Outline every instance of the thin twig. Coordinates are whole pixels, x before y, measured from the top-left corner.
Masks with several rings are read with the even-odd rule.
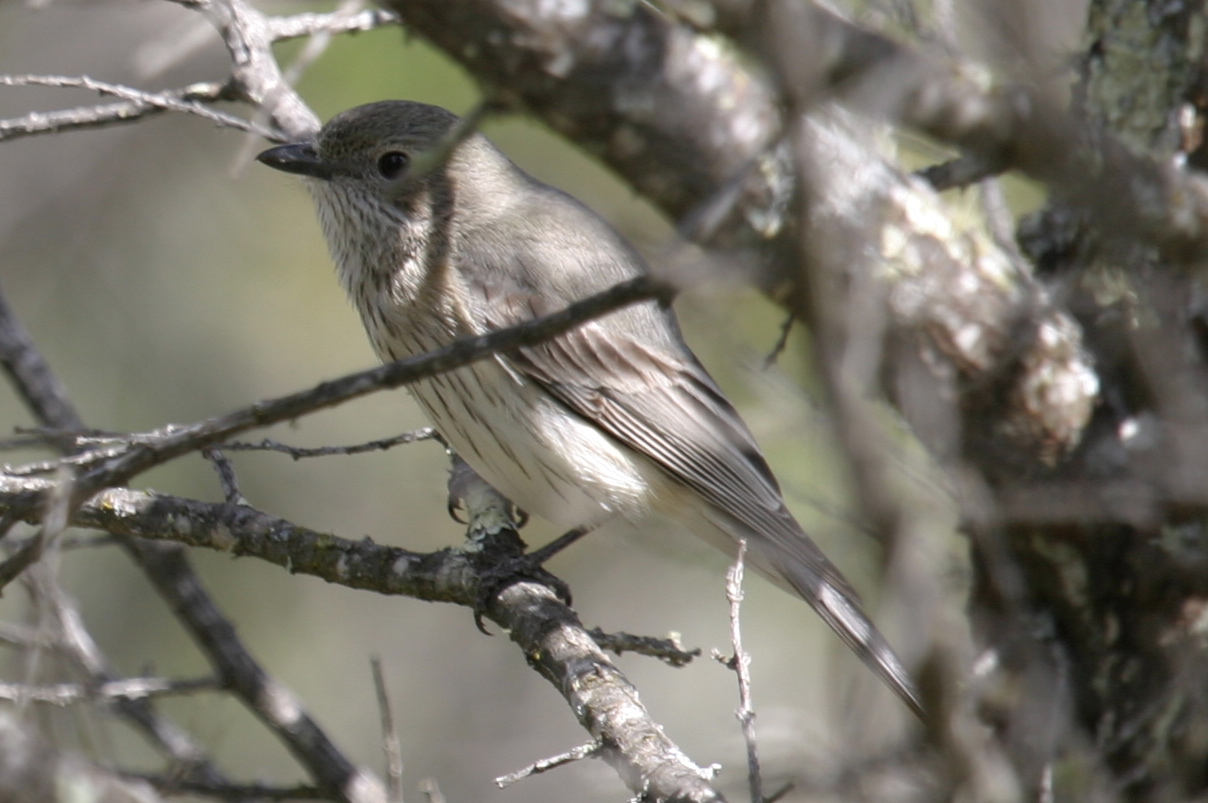
[[[596,529],[596,526],[584,526],[570,530],[544,546],[530,552],[526,557],[535,565],[542,565],[553,557]]]
[[[599,646],[614,653],[619,656],[627,652],[658,658],[669,665],[675,667],[685,666],[702,653],[700,648],[688,650],[681,645],[679,634],[673,634],[668,638],[658,638],[647,636],[640,636],[623,632],[606,632],[598,627],[587,631]]]
[[[64,551],[96,548],[115,545],[119,542],[118,537],[108,533],[96,534],[69,534],[65,533],[58,538],[57,548]],[[8,540],[15,549],[24,545],[35,536],[25,538]]]
[[[333,13],[313,16],[324,18],[306,33],[299,36],[309,36],[309,39],[290,65],[283,73],[283,79],[289,86],[294,87],[308,68],[318,60],[330,45],[334,35],[346,30],[367,30],[364,25],[371,24],[376,15],[371,11],[368,17],[363,10],[364,0],[344,0]],[[279,21],[296,20],[296,18],[288,18],[281,20],[269,18],[268,23],[270,34],[274,41],[282,41],[278,36],[279,26],[275,24]],[[342,21],[358,19],[359,26],[351,29],[343,28]],[[393,16],[397,21],[397,16],[389,12],[379,11],[375,14]],[[312,19],[315,24],[321,20]]]
[[[221,444],[221,448],[230,451],[273,451],[287,454],[295,460],[332,455],[352,455],[376,451],[384,451],[397,446],[428,440],[441,440],[439,435],[433,427],[425,427],[392,437],[349,446],[331,446],[307,448],[291,446],[266,438],[256,443],[234,441]]]
[[[272,787],[267,785],[201,781],[180,778],[174,775],[164,775],[129,773],[122,773],[123,778],[144,782],[158,791],[168,794],[194,794],[227,801],[268,800],[288,801],[301,800],[317,800],[328,801],[332,799],[330,794],[313,786],[281,787]]]
[[[414,182],[427,173],[446,164],[455,149],[478,130],[484,120],[490,115],[499,111],[498,101],[492,96],[488,95],[468,113],[461,117],[449,132],[445,135],[431,148],[413,156],[408,169],[407,181]]]
[[[15,683],[0,683],[0,699],[18,703],[35,702],[64,706],[83,701],[111,701],[119,699],[147,699],[158,697],[185,695],[195,692],[219,689],[220,685],[215,678],[204,678],[174,681],[163,678],[128,678],[108,681],[95,686],[73,683],[42,685]]]
[[[74,482],[74,476],[68,467],[62,467],[58,472],[53,485],[54,490],[47,503],[43,506],[42,525],[33,537],[22,543],[12,556],[0,564],[0,591],[37,561],[41,559],[48,544],[56,542],[68,525],[71,513],[70,504]]]
[[[339,11],[328,13],[302,13],[284,17],[269,17],[268,26],[273,42],[279,42],[321,34],[352,34],[369,31],[384,26],[398,25],[401,21],[398,15],[391,11],[376,8],[357,11],[352,14]]]
[[[18,395],[37,421],[57,427],[64,421],[69,428],[82,428],[81,419],[68,398],[65,388],[40,354],[30,334],[11,309],[4,294],[0,290],[0,366],[8,376]],[[64,439],[60,436],[48,435],[47,440],[61,447]]]
[[[719,654],[714,656],[735,672],[738,680],[740,701],[736,716],[740,724],[746,746],[751,803],[764,803],[761,772],[754,727],[755,712],[751,697],[750,656],[742,647],[740,620],[741,606],[744,598],[743,583],[747,542],[743,539],[739,541],[735,563],[727,572],[726,593],[729,604],[729,617],[733,656],[729,659],[723,659]]]
[[[0,120],[0,141],[41,134],[49,134],[76,129],[87,129],[134,122],[146,117],[163,113],[169,110],[161,105],[153,105],[137,100],[125,100],[113,103],[100,104],[46,112],[31,112],[22,117]],[[163,90],[159,95],[181,101],[210,102],[226,99],[228,88],[226,84],[214,83],[197,83],[181,89]]]
[[[771,350],[765,359],[764,364],[765,369],[772,367],[783,353],[787,346],[795,318],[795,314],[789,313],[782,322],[778,337]]]
[[[428,803],[445,803],[445,799],[436,779],[428,777],[421,780],[419,784],[419,789],[425,796]]]
[[[47,444],[46,437],[38,435],[29,434],[25,435],[19,435],[12,438],[4,439],[0,439],[0,451],[5,451],[36,448],[45,448]]]
[[[87,76],[73,76],[22,74],[18,75],[0,75],[0,85],[13,86],[37,86],[84,89],[160,110],[177,112],[199,116],[224,127],[228,127],[252,133],[271,139],[278,137],[277,133],[248,120],[212,108],[189,98],[201,96],[213,100],[224,91],[213,84],[202,84],[173,93],[167,92],[150,92],[123,85],[97,80]],[[102,107],[93,107],[93,112],[99,112]],[[117,118],[110,118],[107,122],[118,122]],[[0,139],[6,130],[0,127]]]
[[[967,187],[1002,173],[1007,169],[1007,165],[993,162],[974,156],[961,156],[954,159],[920,169],[915,174],[926,181],[938,191]]]
[[[88,499],[75,512],[75,524],[146,538],[167,538],[187,544],[266,560],[298,573],[319,577],[342,586],[471,606],[481,605],[482,580],[472,564],[472,555],[463,550],[444,550],[428,555],[307,530],[250,508],[180,499],[127,488],[114,488]],[[583,726],[599,733],[606,747],[602,755],[628,783],[640,778],[635,793],[647,783],[653,794],[697,796],[684,799],[721,800],[711,787],[712,771],[694,765],[650,717],[631,684],[588,635],[575,615],[546,585],[522,581],[506,587],[487,604],[486,615],[510,635],[537,670],[562,694]],[[39,478],[6,478],[0,474],[0,506],[49,492],[51,481]],[[296,702],[274,686],[247,689],[267,700]],[[153,577],[164,577],[167,572],[157,567]],[[187,602],[187,592],[174,594]],[[207,656],[217,651],[207,643]]]
[[[225,501],[229,504],[238,505],[246,505],[247,501],[240,492],[234,466],[218,447],[208,447],[202,450],[202,455],[214,468],[219,478]]]
[[[574,748],[561,754],[548,758],[539,760],[520,770],[495,778],[495,784],[501,789],[525,778],[540,774],[576,761],[595,756],[600,752],[601,746],[599,742],[592,742]]]
[[[403,803],[403,762],[399,737],[394,721],[390,700],[384,679],[380,657],[374,656],[371,660],[373,679],[379,707],[382,731],[383,749],[386,759],[387,799],[393,803]]]

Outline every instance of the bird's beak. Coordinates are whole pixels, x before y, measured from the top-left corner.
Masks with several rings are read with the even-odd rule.
[[[333,175],[332,169],[321,160],[313,143],[304,142],[277,146],[261,152],[256,158],[262,163],[275,169],[319,179],[329,180]]]

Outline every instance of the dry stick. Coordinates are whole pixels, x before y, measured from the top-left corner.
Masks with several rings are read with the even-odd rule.
[[[362,16],[361,9],[365,0],[343,0],[337,9],[321,21],[328,25],[314,27],[306,34],[309,39],[289,66],[282,75],[284,82],[291,87],[295,86],[307,69],[319,59],[330,45],[333,36],[341,31],[340,20]],[[271,37],[275,41],[281,41],[278,37],[279,29],[271,18],[267,21]],[[354,28],[359,31],[365,28]]]
[[[574,748],[561,754],[537,761],[522,769],[496,778],[495,783],[501,789],[530,776],[543,773],[556,768],[582,759],[596,756],[601,751],[601,745],[597,742],[592,742]]]
[[[70,535],[65,533],[56,540],[56,548],[62,551],[86,549],[92,549],[104,546],[110,546],[118,543],[118,538],[112,534],[88,534]],[[22,539],[16,539],[12,542],[18,546],[22,546],[33,537]]]
[[[246,504],[246,500],[239,490],[237,476],[232,463],[222,452],[218,447],[208,447],[202,450],[202,455],[214,468],[219,478],[225,501],[229,504]]]
[[[221,448],[228,451],[273,451],[287,454],[295,460],[306,458],[335,455],[352,455],[375,451],[385,451],[397,446],[428,440],[442,440],[433,427],[425,427],[392,437],[349,446],[331,446],[308,448],[291,446],[266,438],[256,443],[238,442],[238,441],[222,443]]]
[[[0,699],[16,702],[35,702],[64,706],[83,701],[92,702],[102,701],[109,702],[119,699],[146,699],[169,696],[181,696],[198,691],[218,690],[219,686],[215,678],[204,678],[174,681],[156,677],[145,677],[109,681],[96,686],[73,683],[65,683],[46,685],[17,684],[0,682]]]
[[[98,104],[48,112],[32,112],[22,117],[0,120],[0,142],[27,136],[56,133],[74,129],[88,129],[135,122],[146,117],[167,112],[170,101],[203,103],[226,99],[228,88],[226,83],[196,83],[180,89],[172,89],[150,94],[165,101],[154,105],[143,100],[124,100],[112,103]],[[246,124],[240,123],[237,128],[246,129]],[[126,87],[131,93],[139,91]]]
[[[743,581],[747,542],[742,538],[738,544],[736,561],[726,574],[726,594],[729,605],[729,618],[733,657],[721,661],[735,672],[738,680],[740,705],[735,714],[740,724],[747,752],[748,774],[752,803],[764,803],[761,771],[754,727],[755,712],[752,701],[750,670],[750,655],[743,650],[740,626],[741,606],[744,598]]]
[[[333,34],[367,32],[381,26],[401,24],[398,15],[393,12],[382,9],[369,9],[350,14],[338,11],[330,13],[302,13],[286,17],[272,17],[267,21],[272,41],[277,42],[320,34]]]
[[[172,775],[162,775],[131,773],[122,773],[121,777],[134,781],[139,781],[170,795],[191,794],[229,801],[256,801],[265,800],[282,801],[317,800],[326,801],[331,797],[324,791],[311,786],[302,786],[286,788],[254,784],[240,784],[182,779]]]
[[[380,657],[374,656],[371,662],[374,684],[380,712],[384,752],[387,766],[387,799],[393,803],[403,803],[403,762],[400,743],[384,678]]]
[[[419,788],[422,793],[426,796],[428,803],[445,803],[445,799],[436,780],[432,778],[425,778],[420,781]]]
[[[21,544],[11,556],[0,564],[0,591],[32,565],[41,559],[48,544],[54,544],[56,549],[60,537],[68,525],[71,513],[70,506],[74,476],[70,467],[62,466],[56,472],[53,492],[41,510],[41,526],[33,537]]]
[[[794,322],[796,320],[795,315],[790,313],[786,316],[781,325],[777,339],[764,361],[764,368],[767,369],[772,367],[783,353],[787,347]]]
[[[38,421],[56,429],[83,429],[82,422],[68,398],[65,389],[38,351],[29,333],[15,317],[4,294],[0,291],[0,364],[18,396]]]
[[[599,646],[618,655],[628,652],[656,658],[673,667],[684,667],[701,654],[700,648],[684,649],[677,633],[668,638],[656,638],[636,635],[624,632],[606,632],[599,628],[592,628],[589,633]]]
[[[158,109],[196,115],[222,126],[235,128],[270,138],[276,136],[275,132],[266,129],[253,122],[219,111],[187,97],[197,94],[204,96],[214,90],[215,84],[203,84],[192,90],[188,88],[174,92],[149,92],[123,85],[102,81],[86,76],[69,76],[24,74],[20,75],[0,75],[0,85],[13,86],[38,86],[64,88],[80,88],[119,98],[134,104]],[[223,90],[219,89],[212,99],[216,99]]]

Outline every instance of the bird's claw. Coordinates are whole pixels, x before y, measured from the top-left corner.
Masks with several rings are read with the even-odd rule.
[[[543,556],[528,554],[511,558],[495,563],[480,576],[482,580],[477,599],[474,606],[474,621],[477,628],[486,635],[491,635],[484,625],[483,618],[489,606],[505,589],[519,582],[535,582],[548,588],[568,607],[572,605],[572,597],[569,586],[556,576],[542,568]]]

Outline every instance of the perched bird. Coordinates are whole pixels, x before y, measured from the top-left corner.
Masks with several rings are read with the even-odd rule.
[[[799,594],[917,714],[922,709],[908,674],[884,638],[860,609],[856,592],[786,510],[776,479],[738,413],[684,343],[672,311],[650,300],[584,324],[561,336],[412,384],[409,389],[438,430],[479,474],[524,509],[565,528],[596,524],[616,516],[639,523],[654,513],[666,515],[732,555],[738,539],[747,539],[750,563],[776,583]],[[351,109],[329,120],[314,140],[271,148],[257,158],[270,167],[305,176],[342,284],[355,304],[378,356],[388,362],[430,351],[461,337],[484,334],[550,313],[648,271],[641,257],[612,227],[575,199],[527,175],[477,132],[456,143],[444,160],[413,171],[412,162],[447,147],[459,117],[441,108],[416,102],[384,101]]]

